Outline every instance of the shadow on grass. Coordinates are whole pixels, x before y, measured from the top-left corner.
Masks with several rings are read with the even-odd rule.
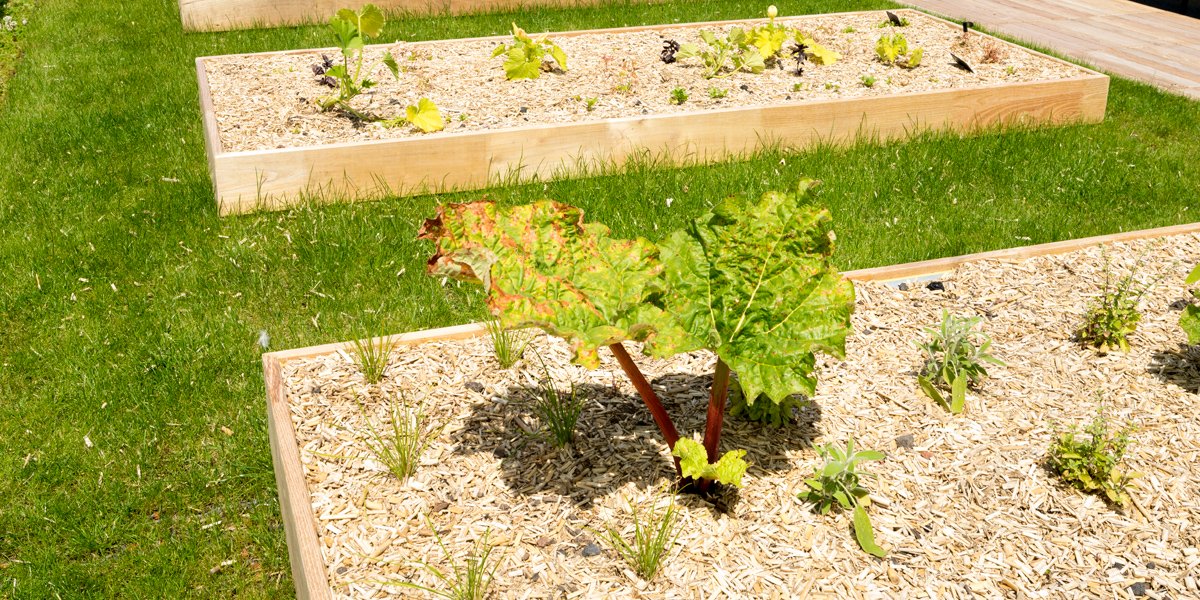
[[[643,490],[658,486],[665,481],[675,481],[673,462],[662,436],[639,396],[619,392],[612,385],[578,384],[575,391],[584,399],[584,409],[578,423],[573,444],[557,449],[542,432],[531,404],[541,390],[535,386],[515,386],[498,402],[478,406],[469,417],[456,453],[490,452],[500,460],[501,475],[512,493],[527,496],[550,494],[560,495],[583,509],[591,506],[594,501],[631,482]],[[788,426],[776,428],[726,417],[722,437],[722,451],[745,448],[749,477],[764,477],[794,468],[786,455],[788,451],[811,448],[822,413],[816,404],[808,404]],[[670,374],[652,380],[652,384],[683,437],[703,432],[709,387],[712,380],[710,375]],[[737,502],[735,490],[721,490],[704,497],[722,513],[732,508]],[[559,383],[559,391],[567,391],[565,384]]]

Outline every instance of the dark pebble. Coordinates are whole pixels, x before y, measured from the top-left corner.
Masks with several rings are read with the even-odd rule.
[[[440,501],[434,504],[433,504],[431,508],[432,512],[441,512],[449,508],[450,503],[445,501]]]
[[[746,84],[742,84],[740,87],[741,90],[748,92],[750,92],[750,89],[748,85]]]
[[[522,107],[519,108],[519,112],[523,114],[524,114],[528,111],[527,107],[522,106]]]
[[[1120,562],[1115,562],[1111,564],[1110,563],[1109,569],[1123,570],[1125,568],[1125,564]]]
[[[908,449],[914,448],[915,442],[913,434],[905,434],[895,438],[895,443],[897,448]]]
[[[945,289],[943,282],[939,281],[932,281],[926,285],[926,289],[933,291],[944,291]]]
[[[464,385],[468,390],[473,391],[480,394],[484,393],[485,389],[483,384],[479,382],[475,381],[469,381]]]
[[[1138,582],[1131,585],[1129,589],[1134,596],[1141,597],[1147,595],[1147,584],[1143,582]]]
[[[910,287],[908,283],[901,283],[896,287],[901,291],[908,291]]]
[[[594,543],[592,543],[585,546],[582,550],[582,556],[586,557],[590,557],[598,555],[601,553],[599,546]]]

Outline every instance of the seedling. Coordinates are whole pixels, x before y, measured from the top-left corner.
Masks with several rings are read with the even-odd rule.
[[[436,218],[425,221],[419,236],[437,243],[437,253],[428,261],[430,275],[480,282],[488,292],[488,305],[506,327],[536,326],[567,340],[574,352],[573,362],[589,368],[599,368],[599,348],[608,346],[650,411],[667,444],[679,458],[679,474],[699,478],[701,490],[715,482],[740,485],[744,451],[730,451],[722,458],[718,452],[731,370],[737,371],[745,395],[778,403],[795,394],[814,394],[816,351],[842,357],[854,300],[853,286],[830,265],[833,242],[829,213],[807,201],[813,181],[803,180],[795,193],[767,192],[756,203],[734,197],[723,200],[684,229],[671,232],[658,245],[643,239],[616,239],[604,225],[584,222],[580,209],[548,200],[509,208],[485,202],[440,206]],[[712,383],[702,453],[690,438],[682,439],[662,403],[621,343],[626,340],[642,341],[645,353],[659,358],[707,347],[718,357]]]
[[[857,30],[852,26],[848,26],[841,30],[842,33],[855,33]]]
[[[375,459],[386,467],[398,479],[404,480],[415,474],[421,457],[441,432],[441,428],[430,424],[422,406],[408,407],[402,394],[398,399],[392,398],[390,402],[391,423],[389,437],[382,436],[360,403],[360,408],[369,433],[370,439],[365,442]]]
[[[724,77],[740,71],[752,73],[761,73],[765,68],[765,62],[761,53],[751,45],[749,34],[743,28],[733,27],[725,38],[719,38],[710,31],[702,30],[698,33],[707,46],[702,48],[696,44],[688,43],[681,44],[679,50],[674,54],[677,60],[699,57],[704,65],[703,76],[708,80],[719,76]],[[728,73],[722,74],[727,69]]]
[[[521,359],[533,336],[526,331],[504,329],[498,321],[493,319],[484,323],[492,343],[493,354],[502,369],[508,369]]]
[[[1106,262],[1104,285],[1100,296],[1092,301],[1077,332],[1080,341],[1097,348],[1102,352],[1108,352],[1119,349],[1123,352],[1129,352],[1128,336],[1136,331],[1141,315],[1138,307],[1142,298],[1153,286],[1154,282],[1142,286],[1135,281],[1136,267],[1128,274],[1113,282],[1114,274]]]
[[[598,98],[594,97],[589,97],[584,100],[585,104],[585,109],[589,112],[594,111],[596,107],[598,102]]]
[[[451,561],[451,571],[446,573],[424,562],[423,567],[441,581],[446,589],[434,589],[408,582],[395,582],[396,585],[417,589],[447,600],[485,600],[498,564],[488,564],[494,547],[489,542],[490,529],[476,543],[471,555],[466,558],[462,567],[456,562]],[[438,543],[446,557],[451,560],[451,555],[433,524],[429,522],[429,528],[433,531]]]
[[[547,56],[563,71],[567,71],[567,54],[545,35],[535,38],[531,37],[515,23],[511,23],[514,41],[512,44],[500,44],[493,50],[492,57],[505,56],[504,68],[507,80],[534,79],[539,78],[543,70],[550,70],[550,63]]]
[[[372,339],[356,340],[352,343],[354,360],[367,383],[372,384],[378,383],[382,378],[389,361],[390,355],[394,347],[389,338],[383,337],[377,337]]]
[[[689,96],[687,92],[684,88],[677,87],[671,91],[669,100],[670,104],[681,105],[686,102]]]
[[[1180,325],[1186,333],[1189,344],[1200,344],[1200,307],[1190,302],[1184,309],[1180,319]],[[1200,281],[1200,264],[1189,275],[1184,282],[1188,285],[1192,285]],[[1193,290],[1192,294],[1195,298],[1200,299],[1200,290]]]
[[[1015,67],[1011,65],[1007,65],[1009,66],[1006,66],[1005,71],[1007,75],[1011,76],[1015,75],[1017,71]]]
[[[867,450],[855,451],[853,440],[848,440],[844,450],[832,444],[818,446],[817,451],[825,461],[805,483],[808,489],[800,493],[800,498],[814,504],[814,510],[822,514],[827,514],[835,508],[852,511],[855,536],[858,543],[865,552],[883,558],[887,552],[875,543],[873,529],[865,508],[869,501],[868,490],[860,485],[860,477],[869,474],[857,472],[856,467],[861,461],[876,461],[885,459],[883,452]]]
[[[838,84],[830,82],[825,82],[824,86],[826,90],[835,90],[839,89],[840,86]]]
[[[386,120],[381,123],[386,127],[396,127],[407,125],[414,127],[423,132],[427,133],[444,130],[445,120],[435,103],[427,98],[420,98],[417,104],[407,106],[404,116]]]
[[[985,334],[971,330],[982,321],[982,317],[964,318],[953,316],[943,309],[941,325],[938,329],[926,329],[931,339],[919,345],[926,355],[922,373],[918,378],[921,389],[932,399],[954,414],[961,413],[965,405],[965,393],[968,386],[976,384],[988,375],[982,363],[986,362],[1002,366],[1006,364],[988,353],[991,341]],[[938,388],[950,388],[950,396],[948,400]]]
[[[572,382],[569,394],[565,394],[559,391],[544,361],[542,365],[544,377],[539,384],[539,393],[533,404],[534,411],[540,420],[554,446],[562,447],[573,442],[576,425],[584,407],[584,402],[577,394],[577,390]]]
[[[906,38],[902,34],[896,33],[882,35],[877,41],[876,53],[880,60],[889,65],[899,65],[905,68],[912,69],[919,66],[923,57],[923,48],[915,48],[910,52]]]
[[[804,90],[805,88],[805,84],[801,83],[795,83],[792,87],[792,91],[795,92],[800,92]]]
[[[728,95],[728,90],[721,88],[713,87],[708,90],[708,96],[712,99],[719,99],[724,98]]]
[[[330,19],[329,26],[335,43],[342,55],[342,62],[338,64],[323,55],[323,62],[312,69],[322,85],[337,88],[336,93],[318,99],[317,104],[323,112],[336,107],[364,121],[378,120],[353,108],[349,102],[364,90],[374,87],[378,83],[363,76],[364,50],[367,40],[378,36],[386,23],[386,18],[380,9],[373,4],[365,4],[358,13],[350,9],[341,9]],[[397,62],[390,52],[384,52],[383,63],[397,79],[399,74]]]
[[[1119,466],[1130,441],[1129,434],[1134,430],[1130,424],[1117,431],[1110,431],[1108,422],[1101,407],[1090,425],[1084,429],[1087,439],[1080,438],[1077,426],[1073,426],[1065,432],[1057,433],[1050,450],[1049,467],[1067,483],[1087,493],[1101,493],[1110,503],[1123,508],[1132,501],[1128,489],[1132,480],[1140,476],[1138,472],[1127,472]]]
[[[626,560],[638,575],[645,581],[652,581],[658,572],[679,535],[677,508],[672,495],[666,507],[660,511],[651,507],[644,519],[640,516],[636,507],[630,502],[634,528],[632,542],[628,542],[615,527],[607,526],[604,537],[611,547]]]
[[[860,80],[863,86],[869,88],[873,87],[877,81],[875,77],[868,75],[863,75]]]

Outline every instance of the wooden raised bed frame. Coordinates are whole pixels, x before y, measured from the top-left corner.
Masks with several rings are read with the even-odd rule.
[[[346,7],[358,8],[370,0],[177,0],[184,29],[190,31],[224,31],[238,29],[275,27],[318,22],[326,19],[340,9]],[[422,14],[468,14],[535,6],[572,6],[589,3],[596,3],[603,0],[373,0],[374,4],[386,11]]]
[[[637,116],[580,123],[556,124],[278,149],[229,152],[222,150],[205,69],[206,56],[196,59],[209,168],[220,213],[226,215],[261,209],[281,209],[305,200],[366,200],[384,196],[483,188],[498,182],[568,175],[580,165],[623,164],[628,158],[647,151],[678,164],[706,162],[748,153],[769,144],[798,149],[821,141],[846,145],[865,135],[888,139],[903,138],[924,130],[949,130],[967,132],[1007,123],[1057,124],[1102,121],[1106,109],[1109,81],[1105,75],[1080,67],[1081,76],[1053,81],[997,84],[973,88],[917,92],[855,99],[808,101],[761,107],[721,109],[677,114]],[[691,25],[712,26],[761,22],[757,19],[557,33],[558,37],[600,32],[647,31]],[[480,38],[499,42],[503,37]],[[308,53],[304,50],[273,54]]]
[[[269,438],[297,597],[301,599],[332,599],[321,550],[318,531],[281,374],[282,366],[289,361],[327,354],[346,349],[352,343],[343,342],[263,354]],[[1016,261],[1039,256],[1062,254],[1098,245],[1200,232],[1200,222],[1099,236],[846,272],[844,277],[856,281],[878,281],[888,283],[930,278],[946,273],[963,264],[983,260]],[[395,345],[415,345],[426,342],[462,339],[487,335],[486,327],[481,322],[390,336],[383,341]]]

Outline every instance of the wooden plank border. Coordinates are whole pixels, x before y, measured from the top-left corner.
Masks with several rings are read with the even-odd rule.
[[[266,386],[268,427],[281,511],[286,533],[290,560],[298,599],[323,599],[332,598],[319,539],[319,530],[313,511],[286,394],[282,386],[281,369],[286,362],[330,353],[352,347],[353,342],[342,342],[263,354],[264,377]],[[1016,261],[1041,256],[1062,254],[1098,245],[1194,233],[1200,233],[1200,222],[1098,236],[845,272],[845,278],[858,281],[896,282],[945,274],[963,264],[985,260]],[[483,323],[468,324],[401,334],[374,339],[394,345],[416,345],[424,342],[463,339],[485,335],[487,331]]]
[[[252,28],[264,28],[310,24],[327,19],[342,7],[359,8],[366,0],[347,1],[343,0],[177,0],[183,29],[187,31],[205,31],[210,32]],[[448,14],[453,15],[483,13],[537,7],[565,7],[596,5],[606,0],[374,0],[374,4],[387,12],[420,15]],[[660,0],[641,0],[647,4]]]
[[[928,129],[967,132],[1014,123],[1057,124],[1102,121],[1107,108],[1108,76],[1071,64],[1081,75],[1068,79],[906,93],[864,98],[803,101],[768,106],[627,117],[578,123],[533,125],[524,127],[278,149],[226,152],[221,149],[210,97],[201,97],[214,191],[221,215],[259,210],[280,209],[305,201],[368,200],[386,196],[484,188],[495,183],[566,177],[624,163],[633,157],[647,156],[672,164],[698,164],[751,153],[764,147],[800,148],[817,143],[849,144],[861,138],[900,139]],[[740,20],[553,33],[559,37],[590,34],[758,23],[763,19]],[[207,88],[205,61],[217,57],[201,57],[196,60],[203,93]],[[949,27],[958,27],[950,21],[929,16]],[[470,38],[497,42],[504,37]],[[261,55],[307,53],[301,50]],[[1052,61],[1069,64],[1057,58],[1041,55]]]

